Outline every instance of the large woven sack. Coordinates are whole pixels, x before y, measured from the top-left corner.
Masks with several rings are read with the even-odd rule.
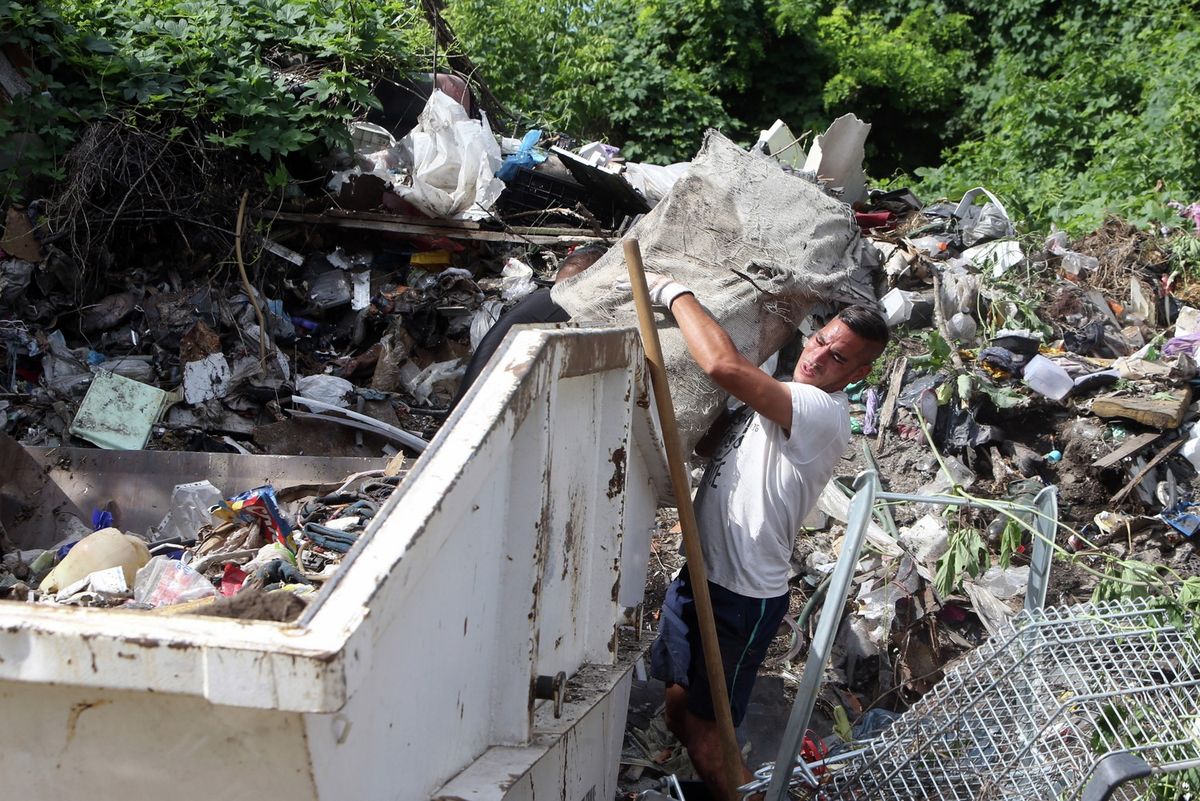
[[[858,265],[862,241],[850,208],[806,179],[786,173],[775,159],[742,150],[718,132],[709,131],[696,159],[666,197],[627,235],[638,239],[647,272],[666,273],[695,291],[697,297],[730,335],[740,352],[759,365],[786,343],[814,303],[843,295]],[[655,312],[681,437],[688,455],[720,411],[726,396],[695,364],[673,319],[661,312]],[[615,290],[613,284],[627,277],[622,246],[615,246],[587,270],[553,287],[552,299],[571,314],[572,320],[636,325],[636,311],[629,293]]]

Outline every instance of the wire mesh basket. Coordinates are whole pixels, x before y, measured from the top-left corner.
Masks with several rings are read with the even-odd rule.
[[[1151,602],[1141,600],[1021,612],[1007,629],[958,664],[936,688],[899,719],[882,736],[845,761],[829,765],[817,795],[829,799],[1024,799],[1200,799],[1200,647],[1197,636],[1198,618],[1171,616]]]

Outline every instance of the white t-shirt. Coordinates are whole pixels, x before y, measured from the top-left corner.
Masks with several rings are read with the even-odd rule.
[[[742,595],[755,598],[771,598],[787,593],[789,567],[795,536],[832,474],[850,438],[849,403],[844,392],[830,393],[806,384],[787,383],[792,395],[792,423],[789,438],[782,427],[754,412],[727,432],[708,467],[696,496],[696,514],[709,581]]]

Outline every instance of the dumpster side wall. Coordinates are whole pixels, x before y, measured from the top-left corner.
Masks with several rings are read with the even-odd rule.
[[[316,801],[316,789],[308,759],[301,714],[212,705],[199,697],[0,681],[0,772],[6,797],[58,801],[77,801],[82,798],[168,799],[178,801],[226,798],[285,798],[289,801]]]
[[[582,770],[580,781],[603,787],[615,773],[617,754],[595,726],[623,724],[625,699],[606,691],[573,712],[581,726],[553,734],[534,722],[553,701],[534,699],[534,680],[562,672],[567,678],[567,695],[584,665],[615,666],[621,560],[647,561],[646,548],[623,551],[623,530],[631,514],[644,530],[653,520],[656,498],[646,465],[630,466],[631,454],[639,454],[631,435],[640,363],[635,341],[606,330],[582,360],[572,336],[525,335],[503,351],[501,369],[492,369],[383,511],[383,521],[311,623],[319,629],[325,616],[342,617],[340,607],[371,581],[354,581],[356,572],[380,575],[365,616],[347,644],[347,668],[352,694],[339,714],[306,717],[313,765],[321,798],[425,798],[493,748],[511,748],[518,757],[503,782],[475,789],[495,793],[546,760],[573,759],[557,741],[587,730],[586,764],[552,773],[560,785],[571,771]],[[635,488],[626,487],[631,472],[642,479]]]

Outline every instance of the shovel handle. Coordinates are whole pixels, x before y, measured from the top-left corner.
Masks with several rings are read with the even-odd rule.
[[[743,783],[743,766],[734,728],[709,591],[706,571],[692,500],[684,450],[678,429],[660,342],[654,320],[638,239],[631,238],[624,241],[624,251],[644,349],[650,368],[652,386],[661,424],[674,497],[676,501],[687,563],[692,585],[713,706],[720,732],[729,787],[735,788]]]

